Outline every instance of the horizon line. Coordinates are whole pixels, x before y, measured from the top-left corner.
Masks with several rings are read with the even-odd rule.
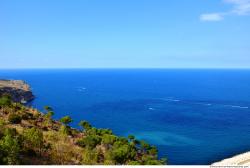
[[[87,69],[85,70],[97,69],[108,70],[115,69],[119,70],[120,69],[128,70],[145,69],[150,69],[154,70],[161,69],[167,69],[171,70],[172,69],[174,70],[181,69],[179,70],[184,69],[189,70],[187,69],[194,70],[203,70],[201,69],[208,70],[250,70],[250,67],[59,67],[55,68],[47,67],[49,68],[41,67],[36,68],[36,67],[25,68],[21,67],[23,68],[0,68],[0,70],[79,70],[83,69],[81,70]]]

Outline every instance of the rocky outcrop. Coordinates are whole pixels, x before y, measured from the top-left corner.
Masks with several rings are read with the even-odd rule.
[[[250,166],[250,152],[245,152],[247,153],[240,154],[235,156],[231,158],[225,159],[219,162],[214,163],[211,165],[216,167],[218,166],[223,166],[221,167],[226,166]]]
[[[34,99],[34,96],[31,90],[29,85],[23,81],[21,80],[0,80],[0,95],[6,94],[10,95],[13,101],[16,102],[26,103]]]

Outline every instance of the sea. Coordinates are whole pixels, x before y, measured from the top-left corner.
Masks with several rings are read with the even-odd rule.
[[[18,70],[0,70],[0,79],[16,79],[25,80],[32,88],[33,93],[37,97],[29,104],[43,111],[43,107],[47,105],[53,107],[55,114],[54,118],[58,119],[66,115],[72,116],[73,120],[71,126],[78,128],[78,122],[81,120],[87,120],[94,126],[100,128],[108,128],[112,129],[114,133],[120,136],[135,135],[138,140],[145,140],[159,149],[159,157],[167,157],[169,165],[206,165],[250,150],[250,70],[230,69],[20,69]]]

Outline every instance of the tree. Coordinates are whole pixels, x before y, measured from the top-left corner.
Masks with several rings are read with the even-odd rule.
[[[133,135],[128,135],[128,139],[131,141],[135,139],[135,136]]]
[[[0,163],[13,165],[14,164],[19,164],[20,162],[19,154],[20,148],[20,147],[16,138],[11,136],[12,135],[8,134],[7,135],[3,137],[3,138],[0,142]]]
[[[54,114],[54,112],[53,111],[49,111],[45,114],[44,118],[45,116],[46,121],[45,122],[45,126],[47,126],[51,125],[53,128],[53,122],[51,121],[52,117]]]
[[[78,145],[84,147],[86,147],[88,149],[94,149],[99,143],[100,145],[101,139],[98,135],[90,135],[88,136],[83,138],[77,142]]]
[[[131,155],[135,155],[134,151],[131,151],[129,145],[126,144],[118,147],[114,146],[113,147],[110,153],[110,157],[116,162],[114,163],[121,164],[126,164],[126,161],[130,160],[128,159],[131,158]]]
[[[41,150],[43,146],[43,135],[42,131],[34,127],[33,128],[27,129],[24,131],[23,137],[24,135],[24,140],[25,146],[31,149],[34,149],[39,151],[39,154],[41,154]]]
[[[73,121],[71,117],[69,116],[64,116],[66,117],[62,117],[60,120],[60,122],[61,122],[67,126],[69,125],[67,124],[69,124]]]
[[[117,139],[117,137],[113,135],[106,134],[102,136],[102,143],[106,145],[113,145],[113,144]]]
[[[45,115],[45,116],[47,119],[51,119],[51,118],[54,114],[54,112],[52,111],[48,111]]]
[[[157,156],[158,152],[157,148],[155,146],[151,146],[151,147],[148,151],[149,154],[155,156]]]
[[[133,146],[138,146],[140,143],[140,141],[135,139],[133,140],[129,143]]]
[[[99,130],[99,134],[102,135],[103,135],[107,134],[112,135],[112,130],[108,129],[97,129]]]
[[[79,126],[81,126],[84,130],[88,130],[92,127],[89,122],[88,122],[84,120],[85,121],[80,121]]]
[[[60,128],[60,133],[62,133],[64,135],[68,135],[70,132],[68,124],[72,122],[73,121],[70,116],[64,116],[66,117],[63,117],[60,119],[60,123],[61,121],[64,125],[63,124]]]
[[[150,145],[143,140],[140,141],[141,150],[145,152],[150,149]]]
[[[44,106],[44,109],[48,112],[53,111],[53,109],[49,106]]]

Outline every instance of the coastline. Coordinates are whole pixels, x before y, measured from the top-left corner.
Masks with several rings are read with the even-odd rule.
[[[20,102],[24,104],[33,100],[35,97],[32,92],[31,88],[25,81],[21,80],[12,80],[0,79],[0,95],[5,94],[9,94],[14,102]]]
[[[230,158],[225,159],[218,162],[213,163],[211,166],[250,166],[250,151],[240,154],[237,155]]]

